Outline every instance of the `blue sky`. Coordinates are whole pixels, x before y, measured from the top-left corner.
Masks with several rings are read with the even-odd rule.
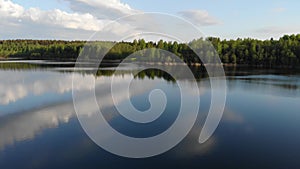
[[[220,0],[167,0],[163,1],[159,0],[147,0],[143,1],[139,0],[0,0],[0,20],[2,16],[4,20],[0,27],[2,30],[11,27],[10,31],[3,31],[0,38],[18,38],[14,36],[22,38],[55,38],[70,39],[77,38],[70,33],[73,32],[79,35],[86,36],[94,31],[101,31],[102,26],[97,26],[96,23],[109,20],[113,20],[124,15],[140,12],[161,12],[179,16],[185,18],[198,26],[203,33],[208,36],[216,36],[229,39],[240,37],[242,38],[247,37],[262,39],[277,38],[285,34],[300,33],[300,24],[298,21],[300,14],[298,7],[300,6],[300,1],[292,0],[273,0],[275,1],[267,0],[262,1],[256,0],[249,1],[231,0],[222,1]],[[19,14],[12,15],[8,8],[8,3],[19,6],[23,8]],[[47,29],[53,33],[42,34],[41,30]],[[82,25],[81,21],[86,21],[88,18],[89,22],[84,22],[85,26]],[[88,27],[88,23],[94,23],[92,27]],[[29,32],[30,28],[37,33]],[[30,8],[38,9],[38,12],[35,11]],[[68,33],[64,33],[65,29],[68,29]],[[67,19],[65,23],[64,22],[61,18]],[[78,17],[75,22],[74,17]],[[17,32],[15,36],[13,31]],[[59,35],[64,34],[64,36]]]

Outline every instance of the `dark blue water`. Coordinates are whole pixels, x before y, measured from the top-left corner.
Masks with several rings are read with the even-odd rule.
[[[0,169],[33,168],[101,168],[109,169],[132,168],[246,168],[299,169],[300,162],[300,75],[296,73],[279,73],[275,71],[249,71],[237,72],[228,71],[228,95],[224,114],[220,124],[211,138],[204,144],[198,144],[198,138],[210,104],[210,87],[208,78],[203,78],[197,82],[200,87],[200,95],[190,97],[201,97],[201,104],[197,121],[192,130],[182,142],[168,152],[154,157],[143,159],[131,159],[117,156],[105,151],[94,143],[85,133],[80,125],[73,107],[72,94],[72,73],[59,71],[55,69],[37,69],[33,70],[0,70]],[[147,110],[150,105],[148,99],[149,92],[153,89],[160,89],[165,92],[168,102],[164,113],[159,119],[149,124],[137,125],[120,116],[107,97],[105,86],[111,77],[107,74],[96,77],[96,91],[97,101],[103,105],[103,111],[106,119],[116,130],[129,136],[138,137],[148,137],[156,135],[167,129],[174,121],[178,113],[180,98],[180,92],[175,82],[166,80],[161,77],[154,76],[154,79],[148,77],[135,79],[131,88],[131,102],[139,110]],[[90,78],[94,79],[94,75],[80,73],[76,73],[75,78],[82,79],[82,83],[75,90],[83,92],[90,90],[94,84],[86,83]],[[121,84],[133,75],[125,71],[122,75],[116,75],[117,82]],[[96,110],[89,110],[89,97],[80,104],[86,104],[88,114]],[[124,100],[122,91],[119,91],[118,103],[122,104]],[[189,80],[182,79],[188,87]]]

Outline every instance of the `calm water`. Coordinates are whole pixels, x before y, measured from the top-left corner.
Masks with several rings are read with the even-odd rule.
[[[21,69],[17,65],[15,69],[8,69],[4,65],[0,71],[0,169],[35,168],[101,168],[106,169],[119,168],[270,168],[274,169],[293,168],[298,169],[300,165],[300,74],[288,71],[268,70],[227,70],[228,80],[228,91],[226,107],[221,123],[212,137],[205,144],[199,144],[197,141],[210,104],[210,87],[209,80],[204,76],[198,82],[200,89],[200,96],[192,95],[189,99],[200,97],[201,105],[197,121],[194,127],[187,137],[176,147],[161,155],[145,159],[131,159],[119,157],[106,152],[89,139],[79,124],[73,105],[72,96],[72,74],[68,68],[60,67]],[[94,84],[86,83],[95,78],[97,100],[103,110],[106,119],[116,130],[129,136],[140,137],[148,137],[156,135],[162,132],[170,126],[177,116],[180,100],[180,91],[175,82],[167,75],[157,75],[157,72],[150,71],[135,78],[130,87],[132,104],[139,110],[147,110],[150,105],[147,99],[150,91],[154,89],[161,89],[165,92],[168,102],[164,114],[157,120],[151,123],[143,125],[127,122],[115,109],[107,91],[113,72],[108,69],[99,73],[97,77],[87,73],[76,73],[74,78],[82,80],[82,84],[76,86],[75,90],[84,93],[92,89]],[[114,75],[117,85],[122,86],[122,81],[132,77],[129,68],[122,73]],[[80,103],[86,105],[88,115],[93,116],[96,110],[91,109],[89,96]],[[118,104],[126,104],[125,91],[120,90],[117,99]],[[189,85],[189,79],[179,79],[183,81],[188,91]]]

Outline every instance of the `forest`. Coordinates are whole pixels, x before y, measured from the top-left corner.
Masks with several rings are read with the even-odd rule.
[[[157,42],[148,41],[147,43],[144,39],[135,40],[132,42],[103,42],[87,43],[83,41],[43,40],[0,40],[0,58],[5,59],[10,59],[14,58],[23,59],[62,60],[76,60],[79,54],[86,55],[86,59],[98,58],[96,55],[102,52],[106,53],[105,58],[107,60],[122,60],[131,54],[144,49],[162,49],[177,55],[185,62],[189,64],[198,63],[203,63],[196,55],[194,51],[203,55],[207,59],[206,63],[214,62],[211,58],[216,55],[218,55],[224,64],[234,64],[257,65],[270,67],[279,66],[300,67],[300,34],[296,35],[285,35],[277,40],[272,39],[266,40],[260,40],[248,38],[242,39],[228,40],[213,37],[196,39],[188,43],[189,44],[161,40]],[[148,53],[151,61],[170,62],[174,61],[169,55],[161,54],[155,50],[152,52]],[[95,56],[90,54],[95,52]],[[115,44],[111,49],[109,47]],[[192,51],[190,47],[194,49]]]

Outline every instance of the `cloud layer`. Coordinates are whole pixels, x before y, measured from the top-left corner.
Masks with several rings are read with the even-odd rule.
[[[129,5],[118,0],[64,0],[69,6],[69,12],[60,9],[44,10],[34,7],[26,8],[10,0],[0,0],[0,17],[1,21],[0,26],[0,39],[56,39],[75,40],[73,39],[86,40],[95,32],[100,31],[106,36],[111,38],[99,39],[100,40],[118,40],[125,35],[129,35],[133,33],[147,32],[155,30],[160,33],[160,27],[164,27],[166,23],[159,22],[159,20],[166,21],[156,16],[147,15],[132,17],[115,21],[118,18],[138,13],[142,14],[143,12],[139,10],[131,8]],[[197,25],[203,26],[219,24],[220,22],[216,19],[208,14],[208,12],[203,10],[189,10],[179,12],[180,15],[188,19],[193,23]],[[112,23],[114,23],[108,27],[105,26]],[[176,28],[167,28],[171,30]]]
[[[215,18],[211,16],[210,16],[208,12],[204,10],[185,10],[187,11],[183,11],[179,12],[180,15],[190,21],[194,24],[196,25],[203,26],[216,25],[222,23]]]
[[[78,11],[84,13],[90,13],[95,16],[102,19],[117,19],[117,18],[132,14],[139,13],[140,11],[133,9],[127,4],[120,2],[120,0],[71,0],[64,0],[69,2],[70,6],[73,11]]]
[[[27,9],[9,0],[0,0],[0,17],[1,21],[0,26],[2,38],[20,38],[65,39],[88,39],[93,32],[103,30],[104,26],[112,21],[117,17],[135,13],[138,11],[131,9],[129,5],[124,4],[117,0],[107,0],[103,1],[87,0],[79,0],[69,1],[70,7],[74,12],[67,12],[59,9],[47,10],[42,10],[38,8],[31,8]],[[109,30],[112,34],[126,31],[128,27],[124,26],[125,27],[116,26],[114,30]]]

